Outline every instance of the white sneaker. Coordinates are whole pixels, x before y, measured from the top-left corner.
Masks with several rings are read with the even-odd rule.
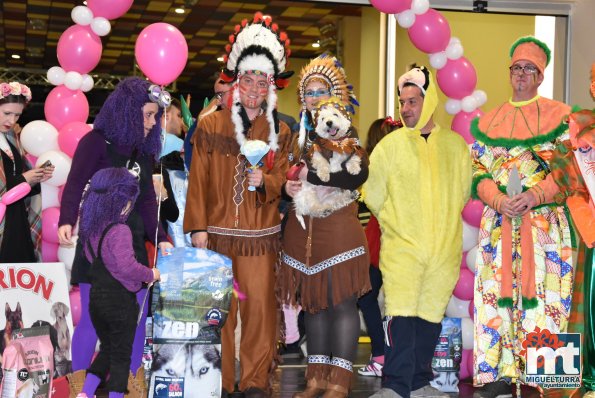
[[[444,393],[437,389],[429,385],[427,385],[423,387],[418,389],[411,392],[410,396],[413,397],[436,398],[448,398],[449,396],[448,394]]]
[[[358,374],[363,376],[374,377],[382,377],[382,373],[383,365],[371,359],[367,365],[359,369],[358,370]]]

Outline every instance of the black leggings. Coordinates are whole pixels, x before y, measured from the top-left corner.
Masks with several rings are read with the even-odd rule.
[[[350,297],[335,306],[332,305],[331,270],[329,269],[322,271],[329,273],[328,308],[320,311],[314,314],[306,312],[305,317],[306,334],[308,339],[308,355],[322,355],[342,358],[351,362],[355,360],[359,335],[360,335],[360,320],[357,305],[357,300],[355,296]]]

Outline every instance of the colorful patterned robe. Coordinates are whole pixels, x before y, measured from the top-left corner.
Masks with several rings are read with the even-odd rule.
[[[565,136],[565,127],[561,122],[563,116],[569,113],[569,106],[536,96],[533,100],[521,103],[508,102],[473,122],[472,131],[477,140],[472,146],[474,181],[473,195],[485,203],[479,234],[479,245],[476,263],[474,307],[475,333],[474,360],[474,384],[481,385],[503,378],[524,379],[525,360],[523,342],[528,334],[538,329],[547,329],[552,333],[566,331],[571,304],[574,274],[572,259],[571,233],[568,220],[563,207],[553,202],[558,190],[549,173],[548,161],[552,152]],[[512,219],[512,307],[500,307],[497,300],[501,297],[502,262],[502,215],[491,206],[498,208],[497,199],[501,192],[505,193],[510,174],[515,165],[518,170],[523,189],[531,191],[539,204],[530,211],[531,232],[534,250],[536,308],[523,307],[521,296],[521,265],[522,259],[520,217]]]

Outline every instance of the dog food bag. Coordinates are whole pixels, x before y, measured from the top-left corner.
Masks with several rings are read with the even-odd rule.
[[[0,398],[50,398],[53,369],[53,348],[50,339],[50,331],[48,326],[17,330],[13,334],[13,339],[5,350],[3,358],[3,372],[4,376],[0,388],[1,393]]]
[[[443,392],[448,393],[455,393],[459,392],[458,386],[459,380],[458,374],[460,367],[462,356],[462,330],[460,318],[451,318],[445,317],[442,321],[442,329],[436,346],[432,363],[432,367],[434,374],[434,380],[432,380],[431,385]]]
[[[185,343],[190,342],[204,344],[220,344],[220,337],[219,330],[223,325],[227,317],[233,293],[233,275],[230,258],[206,249],[182,247],[168,250],[168,255],[163,256],[159,254],[157,265],[161,273],[161,280],[154,291],[158,290],[153,296],[155,307],[153,314],[153,342],[157,344],[172,343]]]

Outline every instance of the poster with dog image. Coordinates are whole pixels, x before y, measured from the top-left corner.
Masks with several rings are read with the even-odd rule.
[[[54,350],[54,377],[64,376],[71,371],[71,337],[73,333],[73,324],[70,308],[69,289],[65,267],[63,263],[25,263],[19,264],[1,263],[0,268],[0,308],[4,310],[4,316],[0,316],[0,366],[3,360],[1,355],[10,342],[14,331],[20,329],[46,325],[50,327],[50,337]]]
[[[159,255],[157,263],[161,274],[161,280],[155,288],[153,294],[153,349],[149,397],[153,398],[168,397],[194,397],[198,391],[201,397],[219,397],[221,389],[221,359],[220,330],[227,317],[233,293],[233,276],[231,260],[227,257],[209,250],[185,247],[170,249],[167,256]]]

